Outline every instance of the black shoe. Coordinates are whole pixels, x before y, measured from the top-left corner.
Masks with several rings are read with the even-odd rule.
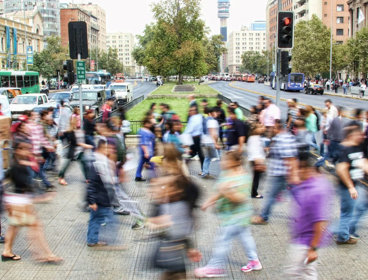
[[[144,182],[147,180],[142,178],[137,177],[135,179],[136,182]]]
[[[121,210],[123,211],[114,211],[114,214],[119,215],[124,215],[125,216],[130,215],[130,212],[125,210]]]
[[[56,192],[56,187],[52,185],[48,187],[47,187],[45,191],[48,192]]]
[[[0,243],[5,243],[5,237],[0,235]]]

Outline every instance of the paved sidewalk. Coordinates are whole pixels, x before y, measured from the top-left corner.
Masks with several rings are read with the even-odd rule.
[[[73,166],[65,178],[71,183],[66,187],[59,186],[57,196],[54,200],[46,204],[37,205],[38,213],[45,227],[46,236],[54,252],[66,260],[60,265],[45,265],[34,263],[31,258],[30,249],[26,239],[26,229],[22,229],[15,243],[14,252],[21,255],[23,259],[18,262],[12,262],[0,263],[0,279],[9,280],[52,279],[125,280],[159,279],[160,271],[150,268],[152,252],[155,247],[155,241],[144,240],[149,232],[147,229],[136,231],[129,229],[134,222],[134,218],[130,216],[117,216],[121,223],[119,237],[129,248],[125,251],[96,251],[86,246],[86,236],[88,217],[88,213],[81,212],[79,208],[85,189],[78,163]],[[268,226],[252,226],[252,231],[256,241],[259,255],[264,267],[262,271],[245,274],[240,271],[241,266],[247,262],[239,242],[234,242],[229,259],[231,263],[228,267],[228,276],[222,279],[282,279],[282,268],[289,238],[288,231],[288,219],[292,211],[289,207],[289,196],[285,193],[282,201],[275,208]],[[361,239],[356,246],[344,246],[338,247],[333,243],[326,249],[320,251],[321,256],[319,269],[320,279],[367,279],[368,269],[366,262],[368,258],[368,229],[366,224],[360,229]],[[203,254],[203,259],[201,263],[187,265],[191,274],[196,266],[205,264],[209,260],[218,228],[218,220],[212,211],[198,213],[198,229],[194,238]],[[149,209],[149,200],[147,196],[148,184],[134,182],[134,169],[128,173],[131,181],[124,186],[132,197],[139,202],[142,209],[147,213]],[[213,185],[213,181],[198,180],[205,198]],[[189,168],[194,178],[198,172],[199,162],[192,162]],[[252,200],[257,213],[262,205],[263,200]],[[212,162],[212,173],[218,174],[218,162]],[[338,214],[338,204],[336,200],[334,211],[335,219]],[[1,223],[6,226],[5,217]],[[261,190],[261,194],[268,195],[265,191]],[[4,245],[0,245],[1,251]]]

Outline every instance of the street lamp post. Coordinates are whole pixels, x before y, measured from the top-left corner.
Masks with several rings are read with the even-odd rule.
[[[329,75],[330,83],[332,80],[332,60],[333,44],[333,35],[332,31],[333,27],[333,0],[330,0],[331,5],[330,14],[331,19],[330,34],[330,68]]]

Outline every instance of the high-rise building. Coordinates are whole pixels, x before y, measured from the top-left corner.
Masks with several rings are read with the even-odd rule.
[[[9,13],[26,10],[27,11],[31,11],[35,9],[35,8],[39,10],[42,16],[43,20],[43,29],[45,38],[49,36],[60,36],[60,15],[59,0],[5,0],[4,3],[4,14]]]
[[[266,21],[262,20],[257,20],[259,21],[253,21],[255,22],[251,23],[251,27],[250,29],[254,31],[266,31]]]
[[[229,37],[228,44],[228,63],[229,73],[232,74],[239,72],[239,70],[242,64],[242,56],[244,52],[251,51],[261,52],[266,50],[266,33],[265,28],[263,31],[253,27],[255,26],[251,24],[251,29],[249,29],[246,27],[242,27],[240,31],[232,32]],[[257,29],[253,31],[252,29]]]
[[[96,4],[89,3],[87,4],[77,4],[77,6],[81,8],[90,12],[95,19],[96,17],[96,21],[92,20],[91,24],[96,27],[97,30],[98,28],[98,48],[101,50],[106,50],[106,14],[105,10],[98,5]]]
[[[349,36],[351,37],[355,36],[356,32],[362,29],[363,28],[368,26],[368,0],[348,0],[347,3],[348,7],[349,23],[349,28],[350,32]],[[340,6],[339,11],[342,7]]]
[[[322,20],[322,1],[326,1],[324,0],[293,0],[294,21],[295,24],[302,20],[307,20],[305,21],[311,20],[313,15],[315,15],[320,19]]]
[[[346,0],[322,0],[322,21],[329,29],[332,23],[332,31],[333,39],[338,43],[342,43],[349,39],[349,7]]]
[[[138,70],[136,68],[137,66],[132,54],[135,44],[134,39],[134,35],[130,33],[125,33],[120,32],[116,33],[107,33],[106,39],[106,44],[107,48],[117,49],[118,55],[119,60],[123,63],[124,67],[124,71],[131,76],[134,76]]]
[[[268,2],[266,8],[266,44],[266,48],[271,51],[275,44],[277,32],[277,27],[278,5],[278,0],[268,0]],[[282,0],[282,10],[285,11],[292,11],[293,9],[293,0]]]

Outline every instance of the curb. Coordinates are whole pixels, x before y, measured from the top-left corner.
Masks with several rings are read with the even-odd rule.
[[[342,94],[342,95],[330,93],[328,92],[324,92],[324,95],[339,97],[344,98],[348,98],[358,100],[364,101],[368,101],[368,98],[364,98],[352,96],[350,96]]]

